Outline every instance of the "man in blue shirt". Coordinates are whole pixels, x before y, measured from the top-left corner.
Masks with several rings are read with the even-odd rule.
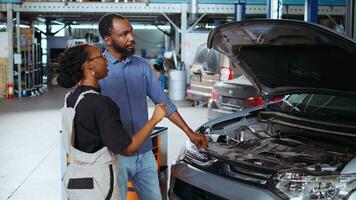
[[[111,97],[120,109],[120,114],[123,125],[127,132],[132,135],[143,127],[148,118],[147,95],[155,104],[162,103],[166,103],[168,110],[168,119],[178,126],[187,135],[191,141],[200,148],[205,148],[207,145],[207,141],[203,134],[193,132],[191,128],[187,125],[178,112],[176,107],[165,94],[153,70],[143,58],[133,55],[135,51],[135,43],[132,26],[126,18],[116,14],[107,14],[100,19],[99,24],[99,32],[107,47],[104,53],[107,59],[109,72],[107,77],[101,80],[100,85],[102,94]],[[146,200],[157,200],[162,199],[159,186],[156,161],[151,150],[152,146],[150,138],[147,138],[145,142],[134,156],[119,156],[119,173],[119,185],[123,198],[126,199],[127,189],[127,181],[131,179],[140,198]]]

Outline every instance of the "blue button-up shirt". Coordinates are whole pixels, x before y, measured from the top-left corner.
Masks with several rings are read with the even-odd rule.
[[[153,70],[145,59],[134,55],[126,58],[125,60],[121,61],[114,57],[107,50],[104,53],[108,62],[108,70],[109,68],[108,76],[103,79],[99,82],[102,94],[111,98],[118,106],[120,110],[120,116],[124,127],[129,134],[132,135],[139,131],[145,124],[148,120],[148,114],[147,97],[149,97],[155,104],[164,103],[168,106],[168,115],[170,115],[176,111],[176,107],[165,94]],[[150,138],[147,138],[143,145],[140,148],[138,152],[143,153],[150,151],[152,148],[152,144]]]

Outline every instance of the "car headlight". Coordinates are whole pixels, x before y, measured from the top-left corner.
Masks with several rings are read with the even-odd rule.
[[[213,159],[211,158],[207,155],[203,153],[200,153],[196,146],[197,145],[195,145],[189,141],[187,141],[185,145],[182,149],[178,157],[178,160],[184,160],[188,162],[193,163],[200,166],[205,167],[207,167],[217,161],[217,159]]]
[[[291,200],[329,200],[344,199],[348,197],[352,192],[356,190],[356,174],[340,175],[317,176],[313,176],[300,173],[283,172],[276,175],[275,179],[276,183],[275,187],[281,192],[285,195]]]

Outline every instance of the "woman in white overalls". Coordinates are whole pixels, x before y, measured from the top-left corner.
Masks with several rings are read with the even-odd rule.
[[[157,123],[167,114],[166,107],[163,103],[156,106],[152,116],[142,129],[131,137],[127,134],[122,125],[120,118],[119,109],[115,103],[108,97],[101,95],[98,81],[106,76],[108,72],[106,59],[98,48],[92,45],[85,44],[68,48],[61,56],[59,60],[59,74],[57,81],[62,87],[69,88],[76,86],[74,90],[68,93],[65,98],[64,105],[62,109],[62,131],[64,135],[64,145],[71,160],[62,180],[68,196],[69,200],[118,200],[122,199],[117,184],[117,157],[119,154],[130,155],[136,152],[140,146],[150,134]]]

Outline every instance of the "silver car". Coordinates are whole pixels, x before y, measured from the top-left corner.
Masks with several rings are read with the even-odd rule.
[[[208,104],[208,119],[211,120],[224,115],[233,113],[241,110],[248,107],[259,106],[263,104],[262,97],[258,96],[257,91],[250,81],[248,81],[244,75],[238,77],[231,80],[217,82],[214,86],[211,93],[211,97]]]
[[[246,109],[208,122],[196,130],[205,134],[209,139],[209,147],[201,151],[188,141],[171,168],[170,191],[170,199],[220,200],[224,199],[241,200],[288,200],[356,200],[356,80],[353,71],[356,61],[356,43],[349,39],[333,31],[317,25],[301,21],[281,20],[248,20],[219,26],[209,34],[208,46],[226,55],[252,83],[265,102],[263,106]],[[281,100],[272,103],[268,100],[282,96]]]

